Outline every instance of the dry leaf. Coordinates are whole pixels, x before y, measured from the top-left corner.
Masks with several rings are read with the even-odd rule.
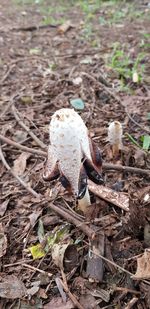
[[[68,21],[67,21],[58,27],[58,31],[60,34],[64,34],[66,32],[72,27],[71,22],[69,19]]]
[[[114,191],[111,189],[102,185],[97,185],[90,180],[88,180],[88,187],[90,191],[94,193],[94,194],[107,201],[113,204],[126,211],[129,211],[129,199],[127,195],[121,192],[118,192]]]
[[[34,226],[38,218],[41,214],[41,210],[39,211],[35,211],[29,215],[29,218],[31,227],[35,227]]]
[[[52,248],[52,258],[54,263],[61,269],[65,269],[65,271],[69,271],[73,269],[77,264],[78,260],[78,253],[75,245],[71,244],[67,243],[69,244],[54,244]]]
[[[22,298],[23,297],[26,295],[26,289],[24,285],[16,276],[11,276],[11,275],[2,279],[2,282],[0,284],[0,297],[10,299]]]
[[[102,258],[98,255],[104,256],[105,237],[104,233],[102,230],[101,233],[98,233],[94,240],[91,241],[89,249],[87,261],[87,265],[86,274],[90,282],[101,282],[103,279],[103,268],[104,270],[103,262]]]
[[[7,244],[7,238],[5,234],[4,233],[3,227],[1,223],[0,225],[0,257],[4,256],[6,254]]]
[[[99,305],[96,305],[96,301],[95,297],[89,294],[86,294],[81,296],[79,301],[81,305],[82,305],[84,309],[90,309],[88,308],[93,309],[100,309]]]
[[[2,203],[0,206],[0,217],[2,217],[5,213],[5,212],[7,209],[8,204],[10,200],[11,199],[7,199],[3,202]]]
[[[34,281],[36,282],[32,282],[32,287],[27,290],[27,293],[30,297],[34,295],[38,292],[40,287],[39,288],[40,284],[40,281]]]
[[[53,309],[55,308],[60,309],[71,309],[75,308],[75,307],[71,300],[69,300],[65,303],[63,302],[61,297],[56,297],[58,298],[54,298],[42,308],[45,309]]]
[[[28,132],[20,130],[16,130],[13,135],[13,140],[19,143],[23,141],[27,138]]]
[[[27,159],[32,155],[26,152],[24,152],[14,161],[14,165],[13,170],[14,171],[16,175],[20,176],[23,175],[24,172],[26,168]]]
[[[133,277],[133,279],[150,279],[150,250],[147,249],[141,257],[137,258],[137,269],[136,273]]]

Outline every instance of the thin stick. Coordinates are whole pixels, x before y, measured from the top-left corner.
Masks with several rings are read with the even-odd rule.
[[[7,138],[0,134],[0,140],[7,144],[19,149],[23,151],[31,153],[36,154],[38,155],[46,158],[47,156],[47,152],[42,151],[37,149],[30,148],[22,145],[8,138]]]
[[[15,60],[12,60],[9,64],[9,68],[7,63],[7,68],[4,74],[4,75],[0,81],[0,85],[2,85],[8,77],[15,65],[20,62],[25,62],[25,61],[29,62],[29,60],[38,60],[39,58],[39,57],[35,56],[31,56],[29,57],[19,58]],[[49,61],[47,58],[47,60],[43,58],[40,58],[41,59],[40,60],[45,62]]]
[[[68,209],[67,213],[66,210],[59,207],[51,203],[50,203],[49,207],[53,210],[68,221],[77,227],[86,234],[89,238],[93,239],[95,236],[95,231],[90,228],[90,227],[74,217]],[[0,148],[0,157],[4,165],[7,169],[21,184],[25,189],[35,197],[41,199],[42,202],[42,196],[39,194],[34,190],[27,185],[20,177],[15,174],[6,161],[3,154],[1,147]],[[47,202],[48,202],[48,200],[44,200]]]
[[[42,270],[33,266],[29,265],[25,263],[21,264],[21,265],[34,271],[34,272],[38,272],[44,274],[46,274],[50,277],[52,277],[52,274],[48,272]]]
[[[15,64],[11,64],[13,65],[9,67],[4,75],[0,81],[0,84],[1,86],[8,77],[11,72],[15,66]]]
[[[48,24],[46,25],[39,25],[24,27],[16,28],[12,28],[11,31],[17,31],[15,32],[20,31],[27,31],[25,32],[31,31],[29,32],[35,31],[40,29],[51,28],[49,27],[56,28],[59,26],[60,26],[60,24],[54,25],[56,24]]]
[[[127,166],[117,165],[115,164],[103,163],[103,169],[106,170],[113,170],[125,172],[134,173],[141,175],[144,175],[150,177],[150,170],[143,169]],[[20,143],[15,142],[8,138],[7,138],[0,134],[0,140],[4,141],[3,142],[15,147],[26,152],[27,152],[39,155],[46,158],[47,157],[47,153],[46,151],[42,151],[37,149],[33,149],[19,144]]]
[[[150,134],[150,130],[148,130],[148,129],[144,127],[133,119],[133,118],[129,113],[127,110],[127,109],[124,105],[126,113],[130,120],[137,126],[147,133]]]
[[[76,298],[70,291],[68,287],[68,286],[65,274],[62,270],[61,272],[62,274],[63,282],[60,278],[60,281],[65,291],[68,295],[70,299],[73,303],[75,306],[76,307],[79,309],[84,309],[84,307],[80,304]]]
[[[95,253],[95,256],[96,254],[99,258],[100,257],[105,261],[112,265],[123,272],[128,274],[128,276],[129,274],[131,278],[135,279],[134,276],[135,275],[124,268],[120,266],[114,262],[106,258],[100,254],[99,253]],[[141,280],[145,283],[149,285],[150,285],[149,281],[144,279],[139,279]],[[89,245],[85,240],[84,242],[85,244],[89,246]],[[93,253],[94,253],[92,249],[91,251]]]
[[[135,304],[136,302],[137,304],[138,299],[139,298],[135,297],[134,298],[130,300],[126,306],[125,305],[124,309],[131,309]]]
[[[129,293],[137,295],[141,295],[141,292],[135,290],[122,287],[115,287],[114,290],[117,291]]]
[[[20,98],[22,92],[25,88],[24,86],[21,90],[20,88],[20,93],[16,92],[9,98],[8,102],[9,102],[3,110],[3,111],[0,116],[0,119],[2,119],[7,112],[7,111],[11,109],[9,108],[13,105],[11,104],[14,104],[14,100],[17,98]]]
[[[142,169],[134,167],[126,166],[111,164],[107,163],[103,163],[103,169],[108,170],[114,170],[128,172],[137,174],[149,176],[150,178],[150,170]]]
[[[14,172],[10,167],[6,161],[3,154],[1,146],[0,147],[0,157],[3,163],[6,168],[20,183],[25,189],[35,197],[38,198],[40,198],[40,195],[26,184],[19,176],[14,173]]]
[[[70,211],[68,209],[67,213],[66,210],[59,207],[51,203],[50,203],[49,207],[57,213],[62,217],[74,225],[78,228],[91,239],[94,239],[95,238],[95,234],[96,232],[83,222],[82,222],[74,217],[72,215]]]
[[[28,133],[36,143],[39,146],[43,149],[45,149],[47,146],[32,132],[29,127],[27,127],[21,119],[20,120],[19,113],[14,105],[12,105],[12,111],[14,115],[15,118],[22,128],[27,132],[28,132]]]

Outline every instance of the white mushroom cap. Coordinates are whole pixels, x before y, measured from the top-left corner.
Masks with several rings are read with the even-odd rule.
[[[49,128],[51,148],[52,155],[55,161],[57,161],[59,169],[65,176],[71,184],[72,190],[75,195],[78,195],[78,185],[81,166],[81,160],[85,157],[91,161],[92,160],[90,150],[88,134],[88,130],[83,121],[81,117],[72,109],[67,108],[63,108],[55,112],[51,120]]]
[[[120,148],[122,145],[122,137],[123,131],[121,123],[118,121],[113,121],[115,122],[111,122],[108,128],[108,139],[111,145],[118,145]]]

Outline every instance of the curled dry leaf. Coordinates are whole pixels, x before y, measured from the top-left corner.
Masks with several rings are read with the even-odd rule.
[[[8,299],[14,299],[21,298],[25,296],[27,291],[22,281],[21,281],[15,276],[11,276],[11,275],[2,279],[2,282],[0,284],[0,297]]]
[[[4,233],[3,227],[1,223],[0,225],[0,257],[4,256],[6,252],[7,246],[7,238],[5,234]]]
[[[14,164],[13,171],[14,171],[16,175],[20,176],[23,175],[24,172],[26,168],[27,159],[32,155],[26,152],[22,152],[24,153],[20,153],[22,154],[20,155],[19,156],[14,162]]]
[[[71,244],[65,244],[59,245],[61,244],[55,244],[52,248],[52,257],[55,264],[61,269],[67,271],[71,271],[76,265],[77,267],[78,259],[78,253],[75,245]]]
[[[141,257],[137,258],[137,270],[134,276],[133,275],[133,279],[150,279],[150,250],[147,249]]]
[[[121,192],[116,192],[111,189],[106,187],[102,185],[97,185],[90,180],[88,180],[88,184],[89,190],[101,198],[113,204],[126,211],[129,211],[129,197],[125,194]]]

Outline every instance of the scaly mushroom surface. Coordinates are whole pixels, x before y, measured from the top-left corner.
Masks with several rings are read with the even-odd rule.
[[[100,152],[97,146],[93,142],[89,136],[88,130],[82,119],[79,114],[72,109],[67,108],[63,108],[55,112],[52,117],[49,128],[50,142],[48,149],[48,156],[43,178],[50,181],[59,178],[62,184],[66,189],[74,194],[76,198],[81,199],[87,194],[87,176],[93,181],[99,184],[103,184],[103,180],[101,174],[102,161]]]
[[[112,147],[112,151],[114,156],[116,156],[120,153],[119,152],[122,148],[122,139],[123,131],[121,123],[118,121],[115,121],[111,122],[108,128],[108,140],[110,143]]]

